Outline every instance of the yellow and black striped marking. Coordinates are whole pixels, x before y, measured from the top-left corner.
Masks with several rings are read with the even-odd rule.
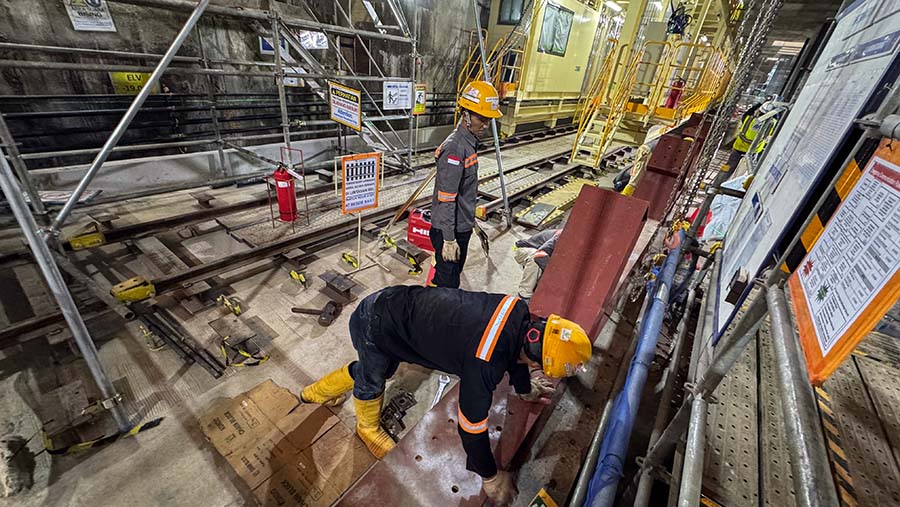
[[[110,444],[122,438],[133,436],[145,431],[156,427],[161,423],[164,418],[160,417],[138,425],[127,431],[101,437],[97,439],[81,442],[67,446],[58,448],[53,448],[50,440],[46,434],[43,434],[43,441],[45,450],[52,455],[58,455],[73,454]]]
[[[849,468],[847,456],[844,450],[838,422],[833,411],[831,399],[827,392],[822,387],[816,387],[815,390],[821,419],[835,485],[841,506],[850,507],[856,507],[858,503],[857,498]]]
[[[872,139],[864,142],[854,156],[853,160],[844,168],[841,176],[832,188],[828,190],[828,194],[826,200],[801,235],[800,240],[793,248],[781,268],[784,272],[793,273],[800,266],[809,251],[824,231],[825,226],[834,214],[841,203],[849,194],[861,176],[865,167],[878,147],[881,139]]]

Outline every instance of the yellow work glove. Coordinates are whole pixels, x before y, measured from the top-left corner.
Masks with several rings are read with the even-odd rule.
[[[443,261],[448,262],[458,262],[460,257],[460,249],[455,239],[450,240],[445,240],[443,244],[441,255]]]
[[[496,507],[506,506],[512,503],[518,493],[511,474],[505,471],[499,471],[494,477],[487,479],[483,479],[483,488],[485,492],[492,501]]]

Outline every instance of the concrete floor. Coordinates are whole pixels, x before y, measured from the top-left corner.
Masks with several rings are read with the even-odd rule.
[[[51,364],[46,359],[46,345],[29,345],[6,350],[0,362],[0,430],[31,440],[21,452],[33,456],[34,486],[13,498],[0,499],[0,507],[50,505],[203,505],[218,506],[254,504],[249,491],[202,435],[197,419],[216,398],[234,396],[269,378],[297,394],[305,384],[356,358],[346,330],[352,304],[328,329],[317,325],[314,317],[291,313],[291,306],[321,307],[328,299],[318,291],[325,284],[316,276],[329,269],[347,273],[348,267],[340,261],[340,253],[356,249],[355,239],[317,253],[317,259],[307,265],[312,285],[306,290],[290,277],[286,268],[265,266],[251,277],[221,274],[244,304],[243,320],[256,322],[266,331],[258,343],[272,358],[261,367],[234,369],[218,381],[197,365],[186,367],[171,350],[150,351],[135,323],[120,326],[105,324],[101,334],[111,337],[99,344],[101,358],[118,389],[125,395],[127,409],[137,421],[165,417],[159,427],[97,450],[74,456],[50,456],[43,450],[38,431],[42,420],[47,421],[46,405],[54,403],[45,386],[63,384],[81,376],[86,390],[91,386],[79,361],[60,353],[57,346],[55,354],[64,357]],[[579,467],[579,455],[587,445],[627,344],[628,322],[617,334],[614,320],[605,329],[591,368],[571,383],[520,473],[518,505],[524,505],[544,485],[562,502]],[[461,287],[468,289],[508,293],[514,292],[521,272],[510,253],[514,241],[532,234],[518,226],[504,233],[488,224],[492,257],[486,258],[477,241],[472,241]],[[418,402],[405,417],[408,428],[427,411],[437,386],[437,373],[404,364],[388,386],[388,398],[401,386],[414,394]],[[119,205],[116,209],[124,224],[191,210],[196,204],[183,192]],[[390,273],[375,266],[353,275],[363,290],[362,296],[387,285],[424,283],[424,275],[409,276],[405,263],[386,254],[381,258]],[[218,229],[183,242],[186,249],[201,262],[244,247]],[[198,342],[213,344],[217,336],[207,323],[227,313],[214,305],[181,322]],[[347,424],[354,425],[352,403],[341,408],[340,416]],[[147,262],[130,262],[125,269],[140,273],[152,268]],[[222,190],[222,200],[239,199],[249,191]]]

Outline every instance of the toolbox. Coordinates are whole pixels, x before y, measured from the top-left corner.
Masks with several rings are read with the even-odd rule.
[[[422,249],[433,253],[434,251],[430,238],[431,221],[430,210],[425,210],[417,208],[413,208],[410,212],[408,217],[407,238],[410,243]]]

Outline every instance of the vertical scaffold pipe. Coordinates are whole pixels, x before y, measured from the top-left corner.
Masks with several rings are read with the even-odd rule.
[[[653,359],[659,335],[669,300],[669,293],[685,239],[685,232],[678,231],[678,245],[669,252],[653,288],[653,299],[644,316],[634,356],[631,362],[624,386],[616,398],[602,443],[597,467],[591,480],[585,505],[592,507],[608,507],[614,505],[618,484],[621,477],[634,422],[648,374],[649,367]]]

